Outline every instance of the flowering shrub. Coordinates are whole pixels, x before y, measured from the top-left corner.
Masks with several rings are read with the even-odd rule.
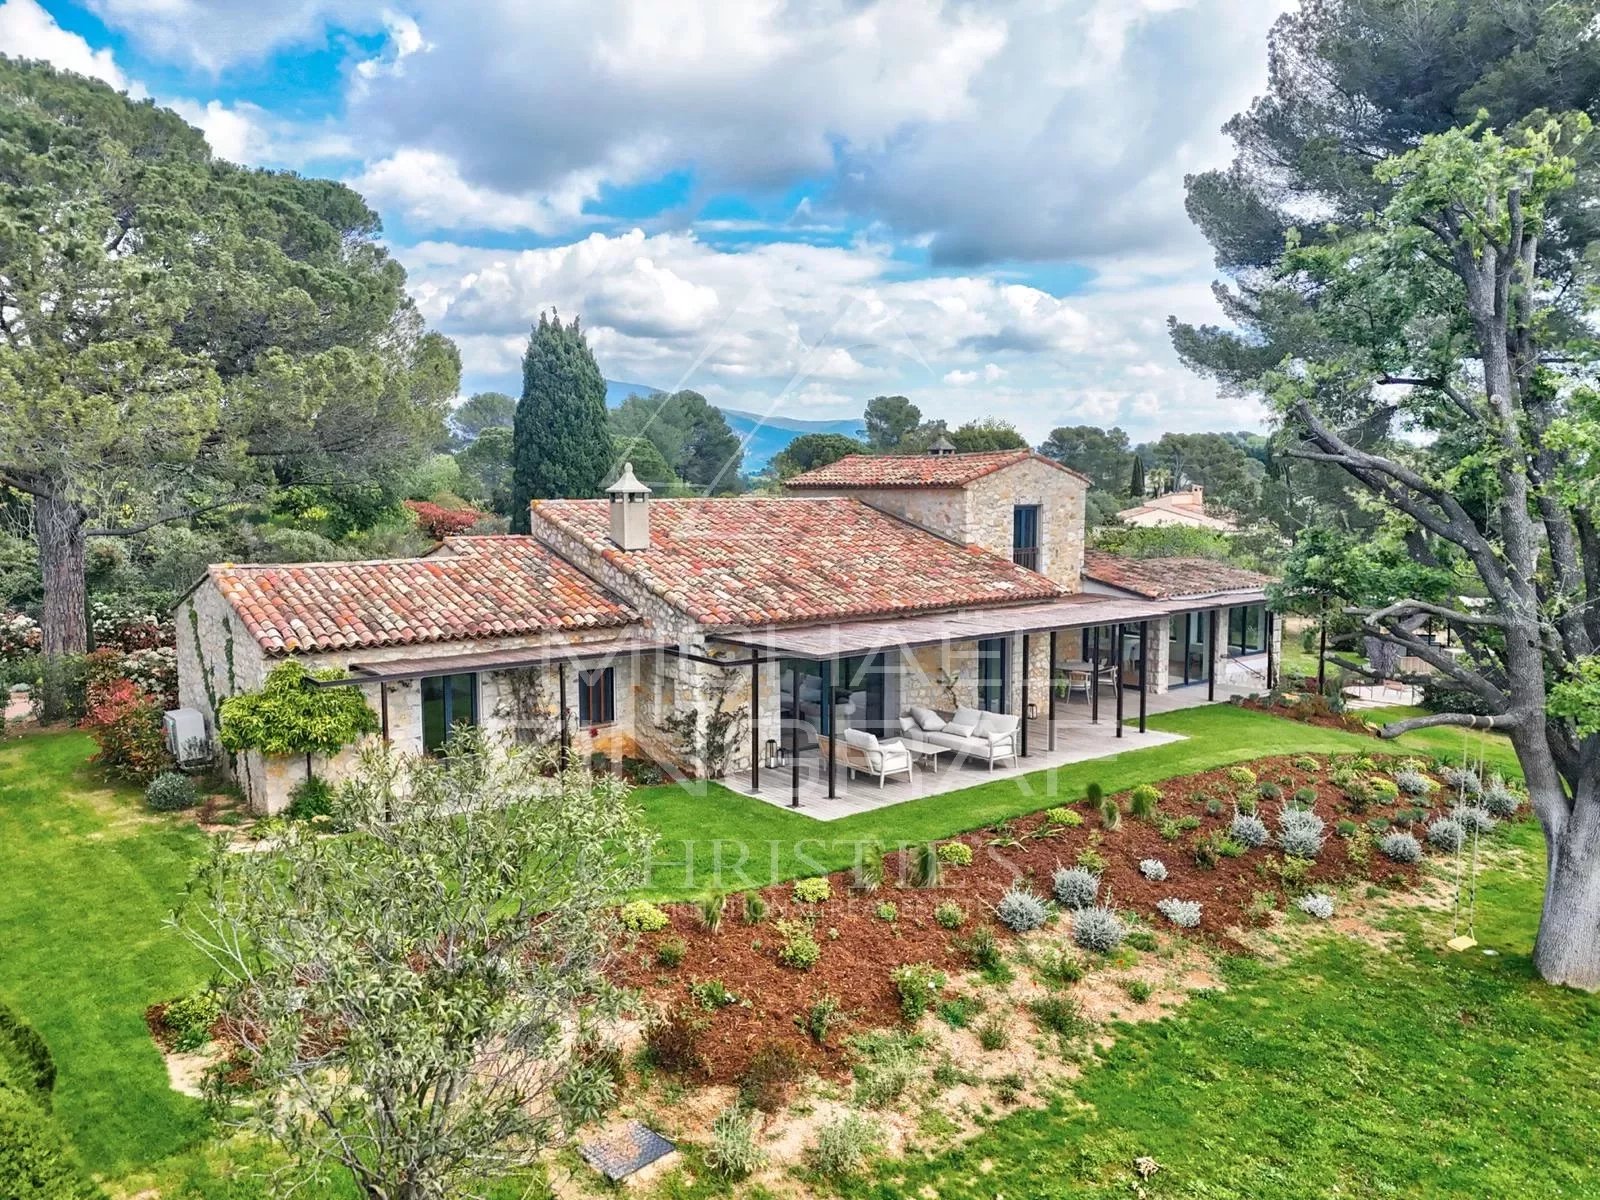
[[[171,622],[136,601],[118,597],[104,598],[95,597],[90,604],[90,623],[95,646],[100,649],[115,650],[122,654],[157,647],[175,646],[175,627]]]
[[[9,659],[38,652],[41,642],[38,623],[23,613],[0,613],[0,659]]]
[[[161,706],[129,680],[118,678],[108,683],[91,685],[89,707],[83,722],[100,747],[95,761],[134,782],[145,784],[173,765],[165,745]]]
[[[130,652],[117,660],[117,669],[120,674],[169,708],[176,707],[178,677],[175,647],[152,646]]]
[[[465,532],[480,520],[483,514],[471,508],[449,509],[429,501],[408,500],[403,503],[412,513],[420,530],[433,540],[439,540]]]

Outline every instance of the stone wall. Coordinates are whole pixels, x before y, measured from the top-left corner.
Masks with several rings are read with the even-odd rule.
[[[996,470],[964,487],[805,489],[794,494],[808,496],[849,496],[940,535],[966,545],[976,545],[1009,560],[1012,554],[1014,507],[1028,505],[1040,506],[1040,571],[1069,591],[1079,591],[1084,549],[1084,505],[1088,485],[1077,476],[1034,458]]]
[[[255,751],[229,756],[216,741],[217,709],[229,695],[258,689],[278,659],[267,659],[217,589],[207,580],[186,599],[177,612],[180,705],[201,711],[223,770],[240,783],[253,810],[271,814],[286,808],[291,790],[307,776],[304,757],[269,759]],[[479,672],[478,723],[491,737],[555,745],[559,732],[558,667],[554,664],[511,671]],[[308,667],[347,670],[351,662],[372,663],[450,657],[465,653],[536,648],[549,645],[600,645],[617,637],[620,631],[609,628],[484,640],[352,649],[295,656]],[[631,655],[583,665],[615,668],[616,721],[601,726],[583,727],[576,724],[578,666],[568,664],[566,705],[570,715],[571,751],[580,762],[599,752],[614,760],[640,753],[633,732],[643,680]],[[382,712],[380,689],[387,694],[390,745],[402,753],[423,752],[421,682],[410,680],[360,686],[372,710]],[[311,770],[334,783],[352,771],[363,745],[357,744],[333,756],[313,756]],[[523,712],[530,699],[538,712]]]
[[[1037,570],[1072,593],[1080,590],[1084,547],[1084,505],[1088,485],[1079,477],[1032,457],[982,477],[968,486],[967,541],[1009,559],[1012,553],[1014,508],[1033,504],[1040,507],[1040,560]]]

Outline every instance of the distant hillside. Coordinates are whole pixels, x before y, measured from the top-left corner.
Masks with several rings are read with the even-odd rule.
[[[779,453],[798,437],[810,433],[835,433],[855,437],[864,437],[861,418],[825,421],[768,416],[718,406],[733,430],[745,443],[744,470],[751,473],[760,471]],[[643,384],[607,380],[607,406],[617,407],[631,395],[651,395],[660,390]]]

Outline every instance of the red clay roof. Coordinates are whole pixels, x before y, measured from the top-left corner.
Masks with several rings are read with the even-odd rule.
[[[998,470],[1033,458],[1085,481],[1087,476],[1029,449],[940,455],[849,455],[831,464],[794,476],[785,483],[790,488],[886,488],[909,487],[962,487]]]
[[[209,578],[238,613],[248,631],[268,655],[469,640],[628,624],[638,620],[637,614],[529,537],[447,539],[440,552],[422,559],[270,565],[222,565],[209,568]]]
[[[1091,549],[1085,551],[1083,573],[1087,578],[1151,599],[1170,599],[1209,596],[1228,592],[1259,591],[1274,581],[1272,577],[1215,560],[1203,558],[1160,557],[1139,559]]]
[[[698,500],[657,499],[650,502],[651,548],[624,553],[610,541],[607,501],[541,500],[533,502],[533,516],[578,539],[655,594],[708,627],[725,628],[902,613],[1049,598],[1062,592],[1051,580],[983,550],[953,543],[849,498],[738,498]]]

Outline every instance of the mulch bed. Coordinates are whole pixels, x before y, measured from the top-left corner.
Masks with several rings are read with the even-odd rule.
[[[821,903],[796,902],[791,882],[762,889],[768,918],[756,927],[742,922],[742,895],[730,895],[720,933],[703,929],[697,904],[666,905],[671,927],[645,936],[620,969],[620,982],[641,989],[649,1002],[664,1009],[687,1005],[709,1022],[701,1041],[705,1082],[736,1082],[760,1047],[782,1042],[816,1071],[837,1076],[850,1064],[840,1036],[823,1048],[811,1041],[798,1024],[813,1001],[825,993],[839,998],[855,1030],[899,1024],[899,1002],[889,974],[902,963],[928,963],[953,974],[971,968],[956,943],[982,924],[991,924],[1003,941],[1014,936],[994,921],[993,906],[1018,877],[1049,899],[1051,873],[1094,842],[1105,861],[1100,896],[1164,934],[1234,945],[1226,930],[1248,924],[1247,908],[1258,893],[1276,891],[1280,906],[1287,900],[1275,869],[1283,856],[1269,845],[1205,869],[1195,864],[1194,844],[1229,827],[1238,786],[1222,768],[1165,781],[1159,810],[1168,817],[1197,816],[1200,826],[1167,841],[1154,823],[1124,816],[1118,830],[1103,830],[1099,815],[1081,801],[1074,807],[1086,819],[1082,827],[1051,826],[1042,812],[956,838],[974,848],[973,865],[945,868],[937,890],[898,886],[912,852],[885,855],[885,885],[870,894],[851,894],[849,871],[830,876],[833,898]],[[1248,763],[1261,782],[1279,783],[1286,799],[1298,788],[1314,787],[1329,837],[1303,888],[1369,878],[1400,889],[1414,884],[1419,868],[1390,862],[1374,849],[1367,864],[1351,862],[1348,842],[1334,833],[1341,818],[1361,822],[1414,807],[1409,798],[1351,813],[1343,791],[1326,779],[1327,756],[1316,756],[1322,771],[1298,770],[1287,755]],[[774,918],[813,917],[822,959],[808,972],[785,967],[776,958],[783,940],[773,926]],[[1203,902],[1201,928],[1179,931],[1160,915],[1155,904],[1167,896]],[[702,1014],[689,994],[691,983],[719,979],[742,1002]],[[967,922],[955,933],[937,926],[932,915],[937,904],[953,899],[967,911]],[[669,936],[683,939],[687,952],[677,968],[664,968],[655,959],[656,947]],[[1169,868],[1166,881],[1150,882],[1137,872],[1142,858],[1158,858]],[[886,900],[898,907],[894,923],[879,919],[875,909]],[[1279,801],[1263,801],[1261,812],[1273,832]],[[1204,803],[1212,797],[1224,802],[1223,815],[1207,816]],[[1046,926],[1069,943],[1070,923]],[[1128,794],[1116,796],[1126,813]]]
[[[1260,699],[1246,699],[1239,702],[1240,707],[1305,724],[1366,736],[1377,737],[1376,731],[1357,713],[1333,713],[1326,703],[1313,693],[1306,693],[1303,700],[1288,705]]]

